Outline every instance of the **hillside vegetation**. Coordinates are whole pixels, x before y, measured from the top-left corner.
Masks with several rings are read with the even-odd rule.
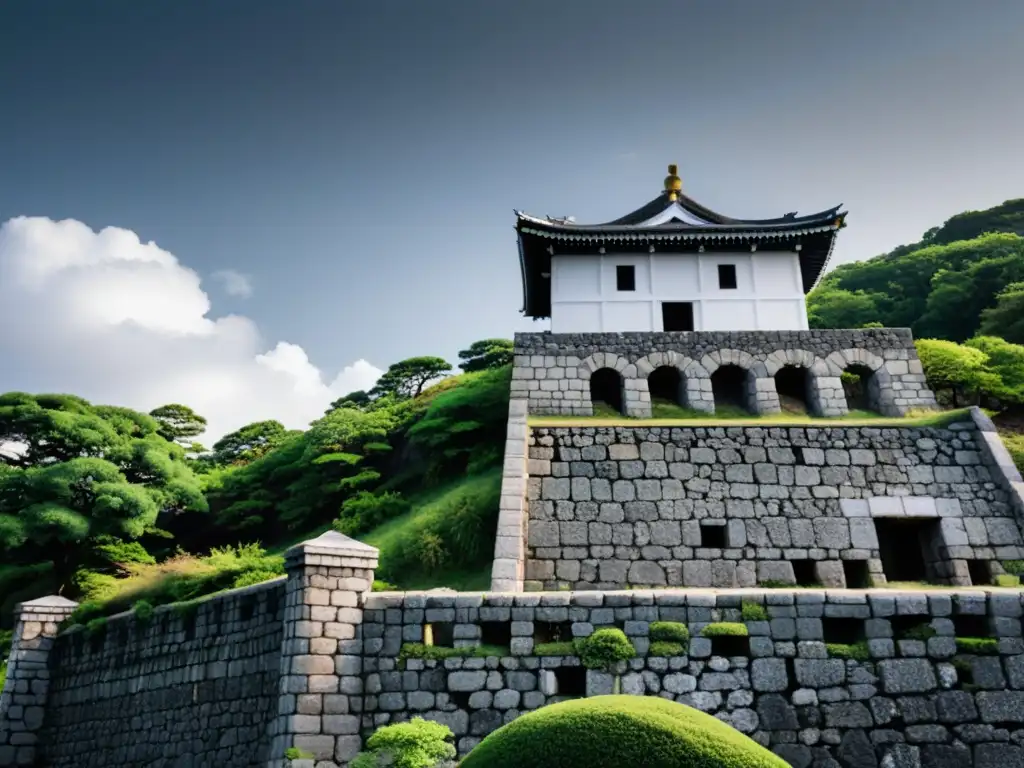
[[[399,588],[486,588],[496,523],[512,355],[510,340],[486,339],[460,353],[460,374],[438,357],[418,357],[394,363],[371,391],[347,393],[305,430],[288,430],[276,421],[258,421],[225,436],[208,449],[194,443],[206,421],[183,404],[169,404],[145,414],[118,407],[91,404],[73,395],[0,394],[0,629],[10,628],[14,603],[55,592],[83,602],[80,620],[142,604],[186,601],[216,591],[275,578],[283,573],[283,552],[289,546],[332,528],[373,544],[382,550],[377,579]],[[989,211],[964,213],[926,234],[920,241],[858,264],[837,267],[807,299],[814,327],[911,326],[929,382],[943,404],[953,409],[977,403],[993,411],[1019,464],[1024,462],[1024,201],[1012,201]]]

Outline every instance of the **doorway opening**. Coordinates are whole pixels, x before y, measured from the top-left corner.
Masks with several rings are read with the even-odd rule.
[[[893,518],[874,518],[883,570],[888,582],[917,582],[926,581],[930,574],[925,554],[937,533],[938,521],[928,520],[904,520]]]
[[[692,302],[662,302],[663,330],[667,332],[686,332],[694,330],[693,307]]]
[[[618,371],[610,368],[601,368],[593,373],[590,380],[590,393],[594,411],[594,415],[599,415],[603,412],[613,411],[617,414],[623,414],[623,380]]]
[[[809,370],[801,366],[791,365],[785,365],[777,371],[774,377],[781,410],[786,413],[794,413],[805,414],[809,413],[811,379]]]
[[[795,559],[790,561],[793,568],[795,583],[799,586],[819,586],[819,582],[815,572],[815,561],[811,559]]]
[[[868,563],[866,560],[843,560],[842,563],[847,588],[868,588],[871,584]]]
[[[683,379],[678,369],[672,366],[661,366],[653,371],[648,377],[648,384],[652,405],[652,409],[656,409],[660,406],[680,406],[684,404],[682,394]]]
[[[847,367],[840,376],[848,410],[853,411],[857,410],[879,412],[880,407],[878,401],[877,385],[874,371],[862,364],[854,364]]]
[[[727,364],[718,368],[711,377],[711,382],[716,411],[741,410],[749,413],[748,400],[748,371],[734,364]]]

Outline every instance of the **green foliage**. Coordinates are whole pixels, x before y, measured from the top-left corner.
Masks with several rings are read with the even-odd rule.
[[[461,362],[458,367],[468,373],[482,370],[502,368],[512,364],[514,341],[507,339],[487,339],[472,343],[469,348],[458,353]]]
[[[344,534],[353,537],[371,530],[387,521],[398,517],[408,512],[410,508],[409,502],[396,492],[373,493],[368,491],[362,491],[345,501],[342,505],[341,514],[334,524],[335,529]]]
[[[866,641],[858,641],[860,642],[850,644],[842,643],[826,643],[826,650],[830,657],[841,659],[860,661],[866,661],[870,659],[870,653]]]
[[[676,642],[660,640],[651,642],[649,648],[648,655],[656,657],[668,657],[685,656],[687,653],[687,647],[681,642]]]
[[[0,693],[2,693],[5,684],[8,659],[10,655],[13,636],[13,632],[9,631],[0,631]]]
[[[148,624],[152,617],[154,610],[154,606],[146,600],[138,600],[131,607],[137,621],[141,624]]]
[[[453,759],[457,753],[453,743],[454,737],[450,729],[445,725],[414,716],[410,721],[384,726],[377,730],[366,742],[367,750],[359,755],[351,764],[354,768],[372,768],[386,765],[392,768],[434,768],[439,762]]]
[[[1002,565],[1005,571],[1010,574],[1019,576],[1024,575],[1024,560],[1009,560],[1005,561],[1002,561]]]
[[[744,622],[764,621],[768,621],[768,615],[764,606],[759,603],[749,600],[741,600],[741,615]]]
[[[574,641],[555,641],[557,642],[541,643],[534,644],[533,655],[541,657],[550,656],[573,656],[577,655],[577,649]]]
[[[155,529],[158,513],[188,510],[201,511],[207,508],[197,480],[185,462],[183,449],[158,435],[159,423],[150,416],[122,408],[92,405],[83,399],[65,395],[32,395],[10,393],[0,396],[0,444],[20,443],[24,448],[0,455],[8,470],[0,474],[0,546],[9,561],[29,563],[44,560],[52,562],[57,586],[71,587],[74,573],[97,556],[103,557],[102,547],[136,540]]]
[[[1020,472],[1024,473],[1024,434],[1003,434],[1001,438],[1016,466]]]
[[[996,297],[1011,284],[1024,281],[1024,239],[1015,228],[987,233],[974,231],[972,227],[955,226],[950,229],[939,228],[938,232],[971,232],[970,236],[957,240],[926,239],[919,243],[898,247],[891,252],[862,262],[842,265],[831,272],[807,298],[809,322],[812,328],[862,328],[876,323],[886,327],[910,327],[917,337],[928,337],[961,342],[980,332],[985,311],[1003,300]],[[1021,318],[1013,309],[1019,299],[1013,298],[998,319],[990,321],[982,332],[1007,337],[999,328]]]
[[[965,345],[978,350],[986,355],[986,370],[992,377],[986,380],[984,394],[989,399],[998,401],[1003,405],[1024,405],[1024,345],[1011,343],[1001,338],[990,336],[980,336],[967,341]]]
[[[560,702],[522,715],[489,735],[459,763],[461,768],[620,768],[633,765],[656,766],[660,768],[786,768],[785,761],[715,717],[684,705],[658,697],[616,695],[591,697]]]
[[[1021,579],[1019,575],[1008,574],[999,574],[995,576],[994,581],[995,586],[1009,588],[1019,587],[1021,584]]]
[[[745,624],[737,622],[715,622],[706,625],[701,631],[701,635],[708,638],[715,637],[744,637],[748,636],[748,629]]]
[[[475,658],[506,657],[510,655],[510,648],[491,645],[485,645],[454,647],[427,645],[420,643],[405,643],[401,647],[396,660],[400,668],[404,668],[404,664],[407,659],[418,659],[438,661],[450,658]]]
[[[962,653],[980,655],[994,655],[998,653],[998,641],[996,638],[956,637],[955,640],[957,650]]]
[[[626,661],[635,657],[637,651],[621,629],[614,628],[603,628],[597,630],[587,637],[576,641],[577,652],[584,666],[590,669],[599,669],[608,671],[618,662]]]
[[[91,636],[96,636],[105,632],[106,631],[107,621],[106,617],[98,617],[88,621],[85,626],[87,633]]]
[[[1018,344],[1024,344],[1024,282],[1016,282],[1009,285],[996,296],[994,305],[983,310],[981,314],[981,321],[979,331],[984,334],[1003,337],[1008,341]]]
[[[203,433],[207,425],[207,420],[187,406],[180,404],[168,404],[150,411],[149,415],[159,423],[158,432],[166,441],[179,443],[184,447],[189,447],[192,443],[192,439]]]
[[[937,634],[935,629],[928,623],[922,623],[901,632],[897,636],[897,640],[911,640],[926,641]]]
[[[665,621],[657,621],[651,623],[649,627],[649,636],[652,641],[665,641],[685,644],[689,642],[690,634],[688,627],[684,624],[679,622]]]
[[[371,589],[374,592],[380,592],[401,591],[398,586],[389,582],[382,580],[374,580]]]
[[[296,747],[291,747],[286,749],[284,755],[285,759],[290,761],[297,760],[308,760],[315,759],[315,754],[308,752]]]
[[[370,393],[371,397],[392,397],[403,399],[418,397],[428,382],[437,380],[452,370],[452,366],[442,358],[436,357],[425,356],[410,358],[391,365],[378,381]]]
[[[987,356],[981,350],[960,345],[954,342],[935,339],[918,339],[915,344],[920,359],[929,385],[938,392],[950,392],[954,408],[966,397],[994,385],[995,381],[986,368]]]

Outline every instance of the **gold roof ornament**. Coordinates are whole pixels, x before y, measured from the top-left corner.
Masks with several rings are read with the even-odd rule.
[[[669,174],[664,181],[664,187],[670,201],[677,201],[678,195],[682,188],[682,183],[680,178],[677,174],[678,168],[676,164],[669,164],[668,169]]]

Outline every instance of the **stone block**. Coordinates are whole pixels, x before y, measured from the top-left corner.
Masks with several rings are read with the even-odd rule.
[[[890,694],[913,693],[922,693],[931,691],[937,688],[937,682],[932,665],[927,659],[917,658],[913,659],[889,659],[879,662],[878,666],[882,683],[883,691]]]

